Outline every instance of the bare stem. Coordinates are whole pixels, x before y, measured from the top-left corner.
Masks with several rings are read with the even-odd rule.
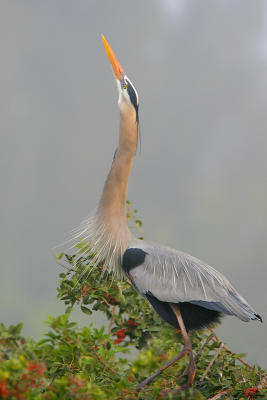
[[[108,333],[109,336],[111,333],[112,327],[114,323],[114,317],[116,310],[116,306],[113,306],[112,311],[112,315],[109,322]]]
[[[216,395],[211,398],[207,399],[208,400],[216,400],[220,398],[222,396],[228,393],[233,389],[231,388],[229,388],[229,389],[218,392]]]
[[[237,357],[238,362],[239,361],[247,367],[251,369],[253,367],[250,365],[245,361],[241,358],[239,357]],[[213,335],[215,339],[215,341],[220,342],[221,342],[220,338],[216,335],[212,329],[210,329],[213,334]],[[235,355],[235,353],[226,346],[224,344],[224,348],[225,350],[233,355]]]
[[[210,362],[207,368],[202,376],[200,380],[202,382],[204,380],[213,364],[218,356],[220,352],[223,348],[224,347],[224,343],[221,343],[219,348],[217,350]]]

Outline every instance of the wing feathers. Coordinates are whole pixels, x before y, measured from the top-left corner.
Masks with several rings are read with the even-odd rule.
[[[243,297],[238,294],[238,293],[224,276],[213,268],[196,258],[184,253],[166,247],[153,245],[143,241],[136,240],[126,252],[131,252],[131,256],[138,260],[138,264],[131,269],[131,275],[138,290],[144,297],[147,292],[151,293],[159,300],[165,302],[187,302],[204,307],[208,309],[227,314],[234,315],[244,321],[248,321],[256,318],[256,313]],[[142,252],[142,258],[136,256],[138,252]],[[130,265],[134,265],[133,260]]]

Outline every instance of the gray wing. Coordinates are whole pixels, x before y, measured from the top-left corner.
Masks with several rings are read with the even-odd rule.
[[[227,279],[220,273],[208,265],[194,257],[182,252],[165,247],[152,244],[143,241],[135,240],[131,245],[128,250],[134,249],[139,249],[144,252],[144,256],[135,264],[135,260],[131,260],[130,271],[128,271],[137,290],[144,296],[149,292],[158,299],[165,302],[189,302],[213,310],[227,314],[236,316],[243,321],[247,321],[260,318],[242,296],[235,290]]]

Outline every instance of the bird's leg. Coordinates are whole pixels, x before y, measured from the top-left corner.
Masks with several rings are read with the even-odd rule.
[[[173,359],[167,363],[152,375],[146,379],[138,385],[138,391],[143,387],[149,383],[156,377],[161,374],[164,370],[168,368],[176,362],[188,354],[190,355],[189,371],[188,386],[190,386],[194,379],[196,369],[192,351],[192,347],[190,339],[186,331],[181,314],[179,306],[175,304],[170,303],[170,305],[175,314],[183,336],[185,344],[180,354]]]
[[[190,360],[188,367],[189,372],[187,385],[190,386],[193,382],[195,375],[196,371],[196,367],[192,350],[192,347],[190,339],[185,327],[184,324],[181,313],[179,305],[170,303],[170,305],[172,309],[176,316],[181,332],[183,336],[185,345],[184,344],[184,349],[186,352],[186,354],[189,354]]]

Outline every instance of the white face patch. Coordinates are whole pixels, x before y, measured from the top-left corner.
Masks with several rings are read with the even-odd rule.
[[[139,119],[138,116],[138,95],[136,90],[129,78],[125,75],[122,80],[120,80],[116,79],[119,95],[118,103],[120,108],[121,108],[122,104],[126,105],[129,107],[134,107],[136,112],[136,117],[137,123]]]
[[[127,101],[127,103],[131,104],[131,102],[127,89],[127,85],[124,89],[123,86],[122,88],[121,81],[117,79],[116,80],[119,96],[118,103],[120,104],[123,100],[123,99]],[[125,81],[127,78],[127,81],[126,82],[130,80],[125,76]]]

